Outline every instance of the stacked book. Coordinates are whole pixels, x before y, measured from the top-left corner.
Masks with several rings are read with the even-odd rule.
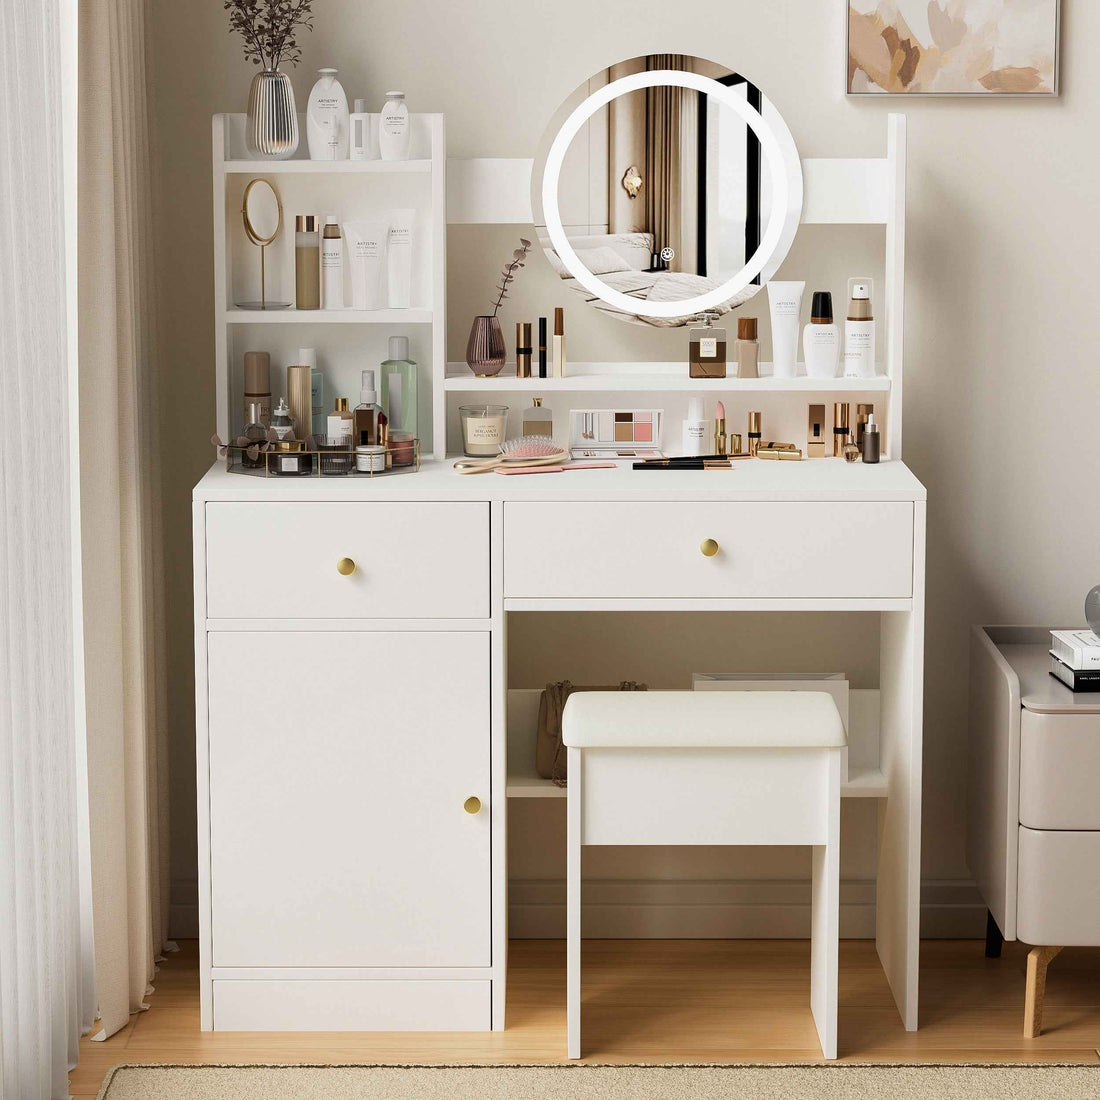
[[[1100,637],[1091,630],[1051,630],[1051,673],[1074,692],[1100,692]]]

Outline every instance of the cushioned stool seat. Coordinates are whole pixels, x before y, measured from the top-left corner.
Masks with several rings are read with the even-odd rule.
[[[837,965],[839,908],[839,818],[841,753],[847,743],[842,720],[830,693],[796,691],[652,692],[589,692],[570,696],[563,713],[562,730],[568,753],[568,872],[567,877],[568,1057],[580,1057],[581,847],[599,844],[648,844],[808,845],[813,848],[811,967],[811,1007],[825,1058],[836,1058]]]

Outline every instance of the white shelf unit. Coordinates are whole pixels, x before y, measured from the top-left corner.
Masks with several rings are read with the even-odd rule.
[[[282,161],[254,160],[247,156],[244,139],[245,117],[240,113],[213,116],[212,144],[217,433],[226,440],[243,426],[243,353],[252,349],[270,353],[272,400],[285,394],[285,367],[295,362],[298,346],[315,346],[325,383],[324,406],[331,410],[336,396],[347,396],[352,407],[359,403],[360,370],[377,368],[386,357],[388,336],[408,335],[412,357],[419,363],[419,419],[422,456],[444,453],[445,403],[441,384],[446,360],[446,166],[443,114],[411,115],[412,159],[405,161],[309,161],[303,116],[299,116],[300,144],[294,158]],[[239,309],[236,302],[259,300],[260,254],[243,233],[242,194],[250,178],[269,178],[283,204],[283,226],[277,240],[266,250],[267,299],[293,301],[295,214],[335,214],[339,223],[379,217],[396,208],[415,208],[412,309],[353,310]],[[345,301],[351,302],[351,277],[345,248]]]
[[[804,375],[789,379],[776,379],[768,373],[756,379],[724,378],[691,379],[682,364],[656,364],[583,364],[570,366],[575,372],[563,378],[520,378],[511,373],[485,378],[473,376],[464,364],[450,364],[444,384],[446,392],[477,393],[492,391],[499,393],[544,392],[604,392],[729,393],[741,391],[853,394],[890,392],[891,379],[883,374],[873,378],[811,378]]]
[[[563,379],[517,379],[514,374],[481,380],[465,372],[465,364],[453,364],[439,381],[446,394],[509,395],[528,390],[534,393],[656,392],[679,395],[695,392],[731,395],[754,392],[773,394],[782,409],[768,420],[800,425],[805,432],[807,393],[831,394],[856,400],[859,394],[882,394],[883,410],[876,401],[876,419],[883,423],[883,458],[901,458],[902,432],[906,144],[905,115],[887,115],[886,154],[880,158],[803,158],[804,196],[801,225],[885,226],[885,277],[876,334],[882,361],[875,379],[738,379],[694,380],[687,378],[684,364],[670,372],[667,364],[612,364],[570,364],[571,374]],[[529,200],[532,161],[512,158],[481,158],[448,162],[448,224],[515,224],[528,227],[532,221]],[[459,441],[451,435],[452,451]],[[457,422],[451,414],[452,433]]]

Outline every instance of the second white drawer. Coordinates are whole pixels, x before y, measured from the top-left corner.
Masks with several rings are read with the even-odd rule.
[[[518,502],[505,505],[505,595],[514,598],[906,598],[912,596],[913,510],[910,502],[534,503]]]
[[[489,617],[489,505],[478,502],[348,502],[285,502],[211,503],[206,506],[207,548],[207,615],[212,618],[482,618]]]

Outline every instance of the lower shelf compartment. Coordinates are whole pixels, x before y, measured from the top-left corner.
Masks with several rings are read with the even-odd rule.
[[[219,1031],[477,1031],[491,1029],[491,980],[391,980],[289,979],[213,980],[213,1027]]]
[[[508,693],[508,767],[506,794],[508,798],[566,799],[568,789],[538,775],[535,763],[535,742],[540,689],[511,689]],[[885,798],[888,793],[886,777],[878,765],[878,714],[879,694],[877,690],[851,690],[850,695],[849,778],[842,786],[841,793],[843,798]]]

